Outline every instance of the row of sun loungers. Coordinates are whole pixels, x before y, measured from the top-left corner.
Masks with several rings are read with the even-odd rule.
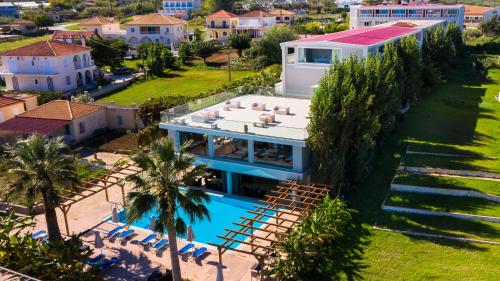
[[[86,263],[87,265],[95,268],[99,271],[105,271],[112,267],[120,262],[120,259],[117,257],[108,258],[102,253],[97,256],[93,258],[88,260]]]

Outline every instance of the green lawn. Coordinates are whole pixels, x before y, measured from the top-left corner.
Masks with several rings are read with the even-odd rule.
[[[366,280],[497,280],[500,275],[498,264],[500,257],[500,247],[496,245],[460,242],[444,239],[433,239],[386,232],[372,229],[373,225],[404,230],[410,230],[500,241],[499,224],[476,221],[469,221],[438,217],[390,214],[381,210],[380,206],[390,188],[390,184],[397,170],[408,144],[417,148],[430,146],[440,152],[440,148],[447,148],[453,152],[470,153],[478,157],[469,164],[495,170],[500,170],[500,161],[491,161],[483,157],[498,157],[500,153],[500,128],[498,118],[500,114],[500,104],[493,98],[500,90],[500,70],[489,71],[492,81],[488,82],[473,79],[470,69],[458,64],[448,70],[455,78],[443,83],[407,113],[397,133],[384,141],[376,155],[372,170],[365,181],[357,187],[356,192],[348,196],[351,206],[359,211],[356,219],[360,221],[367,232],[359,239],[369,244],[364,247],[363,257],[358,268],[360,277]]]
[[[148,81],[136,83],[119,92],[118,92],[98,100],[101,102],[109,102],[113,101],[119,104],[125,105],[129,105],[133,103],[141,104],[150,98],[172,95],[191,96],[195,96],[207,91],[216,89],[228,82],[228,74],[227,70],[211,70],[195,67],[183,67],[182,69],[169,72],[163,77],[159,77]],[[232,79],[236,80],[251,74],[251,71],[232,71]]]
[[[65,29],[70,30],[80,30],[80,24],[78,23],[73,24],[75,25],[70,25],[65,27]]]
[[[49,35],[45,35],[36,37],[24,37],[20,39],[17,40],[0,42],[0,53],[1,53],[18,48],[40,41],[49,39],[52,35],[50,33]]]
[[[489,216],[496,217],[500,217],[500,204],[492,201],[478,198],[471,198],[451,196],[402,192],[396,192],[392,191],[386,201],[386,205],[429,210],[447,212],[467,214]]]
[[[472,190],[489,194],[496,195],[500,196],[500,182],[496,181],[464,178],[453,177],[431,176],[422,175],[406,174],[398,174],[394,180],[394,183],[399,184],[441,188],[449,189],[466,190]]]
[[[482,157],[471,156],[465,157],[441,156],[429,155],[407,154],[404,159],[404,165],[412,167],[440,168],[456,170],[486,171],[490,171],[490,169],[497,172],[496,168],[498,160],[493,158],[485,159]]]

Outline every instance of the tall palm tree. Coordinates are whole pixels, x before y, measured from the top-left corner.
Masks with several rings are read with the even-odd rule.
[[[186,234],[187,228],[186,223],[179,214],[180,209],[189,216],[190,223],[206,218],[210,219],[208,210],[204,205],[210,202],[209,196],[201,190],[188,189],[184,191],[181,187],[192,182],[197,177],[203,174],[205,165],[194,165],[194,157],[186,153],[188,144],[181,146],[180,151],[176,153],[174,146],[166,137],[150,144],[149,152],[142,151],[130,157],[143,172],[129,176],[125,179],[137,188],[128,193],[129,202],[127,208],[127,220],[130,225],[152,210],[156,210],[159,216],[155,218],[154,231],[160,233],[168,233],[172,271],[174,281],[181,281],[181,273],[179,261],[177,254],[178,249],[176,239],[177,234]]]
[[[40,135],[34,135],[26,140],[22,140],[11,146],[6,146],[6,152],[8,156],[5,160],[8,169],[7,173],[13,176],[14,184],[14,188],[26,191],[26,196],[29,202],[34,202],[36,196],[40,194],[43,200],[46,221],[49,239],[53,241],[62,239],[57,219],[56,208],[58,204],[58,191],[59,187],[72,187],[78,180],[74,158],[64,152],[68,149],[61,138],[55,138],[49,139]]]

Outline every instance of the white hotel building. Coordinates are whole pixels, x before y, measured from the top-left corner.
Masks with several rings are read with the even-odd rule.
[[[464,24],[464,12],[465,10],[463,5],[444,5],[422,4],[411,4],[407,5],[371,5],[367,6],[363,5],[353,6],[350,7],[350,29],[354,29],[362,27],[368,27],[392,21],[409,19],[414,20],[443,20],[447,22],[454,22],[458,27],[463,28]]]

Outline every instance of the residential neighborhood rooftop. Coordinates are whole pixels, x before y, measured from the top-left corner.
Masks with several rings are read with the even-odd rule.
[[[305,140],[307,134],[306,129],[308,122],[309,111],[311,100],[307,99],[300,99],[272,96],[246,95],[248,96],[237,97],[225,102],[176,118],[176,122],[184,120],[186,126],[210,129],[216,126],[217,130],[227,131],[239,133],[243,133],[247,124],[248,133],[263,136],[285,138],[297,140]],[[206,123],[193,121],[192,117],[216,111],[218,111],[219,117]],[[260,127],[254,126],[254,122],[258,121],[264,115],[274,115],[275,121],[264,127]],[[290,114],[275,114],[273,111],[274,107],[288,108]],[[254,105],[261,105],[263,104],[266,110],[255,110]],[[228,104],[239,104],[239,107],[224,108]]]
[[[24,133],[33,134],[47,134],[52,132],[60,128],[68,123],[70,121],[64,120],[43,119],[37,118],[26,118],[17,116],[0,124],[0,131],[20,132]]]
[[[114,19],[110,17],[97,16],[92,18],[82,20],[79,22],[81,26],[82,25],[98,25],[115,23],[115,21]]]
[[[16,99],[11,97],[7,97],[2,95],[0,95],[0,108],[6,106],[7,106],[18,103],[23,102],[22,100]]]
[[[295,13],[291,11],[282,9],[276,9],[271,11],[270,10],[269,15],[275,16],[286,15],[295,15]]]
[[[91,39],[92,37],[97,35],[95,32],[91,31],[68,30],[56,30],[53,34],[51,38],[52,39],[80,39],[82,38]]]
[[[341,43],[368,46],[383,42],[390,39],[398,37],[415,32],[417,29],[410,27],[405,27],[385,26],[381,27],[375,26],[377,27],[371,27],[355,29],[323,35],[296,40],[290,42],[324,42]]]
[[[36,108],[18,115],[19,117],[32,118],[46,119],[59,120],[64,120],[69,121],[92,113],[104,109],[102,106],[91,104],[87,104],[72,102],[65,100],[57,100],[41,105]]]
[[[240,17],[269,17],[270,15],[268,13],[258,10],[253,10],[239,16]]]
[[[468,15],[482,15],[486,12],[492,9],[494,9],[494,7],[477,6],[473,5],[463,5],[465,9],[465,14]]]
[[[90,48],[79,45],[74,44],[70,44],[55,40],[43,40],[45,41],[36,42],[29,45],[12,50],[6,52],[0,55],[5,56],[63,56],[90,50]]]
[[[132,21],[126,23],[126,25],[139,25],[150,24],[148,25],[154,24],[159,25],[180,24],[187,24],[187,22],[183,20],[170,16],[165,15],[160,13],[153,13],[151,14],[143,15],[139,16],[135,16]]]
[[[220,10],[206,17],[209,18],[232,18],[239,17],[236,14],[223,10]]]

